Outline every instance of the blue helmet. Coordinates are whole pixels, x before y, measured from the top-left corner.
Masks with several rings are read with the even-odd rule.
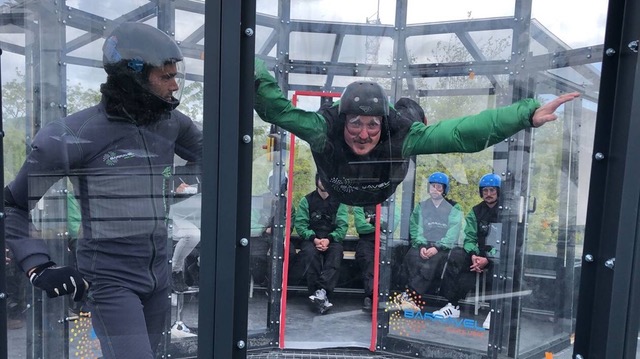
[[[501,186],[501,179],[498,175],[491,173],[488,174],[486,174],[480,179],[479,184],[479,193],[481,198],[482,196],[482,191],[484,187],[494,187],[498,190],[498,194]]]
[[[428,179],[429,184],[434,183],[442,184],[443,186],[443,196],[444,196],[448,193],[449,187],[449,177],[445,174],[441,172],[435,172],[429,176]]]

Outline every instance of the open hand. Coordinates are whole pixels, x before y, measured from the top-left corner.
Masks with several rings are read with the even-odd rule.
[[[580,96],[580,93],[576,92],[564,94],[545,104],[538,108],[534,113],[532,119],[532,123],[535,128],[539,127],[548,122],[554,121],[557,119],[557,115],[554,113],[558,107],[567,102],[571,101]]]

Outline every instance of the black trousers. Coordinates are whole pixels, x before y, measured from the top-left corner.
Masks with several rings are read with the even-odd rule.
[[[317,289],[324,289],[329,294],[333,293],[339,278],[339,271],[343,256],[343,247],[341,243],[335,242],[330,243],[327,250],[323,252],[317,250],[313,242],[308,240],[301,241],[301,251],[298,253],[299,261],[304,264],[305,272],[309,294],[313,294]]]
[[[408,288],[415,290],[418,294],[436,293],[440,284],[442,273],[449,255],[449,250],[441,250],[435,255],[428,259],[423,259],[420,255],[420,249],[411,247],[405,256],[404,262],[408,278]]]
[[[471,254],[466,253],[463,248],[454,248],[451,252],[444,275],[443,281],[441,289],[441,293],[448,301],[454,305],[458,305],[458,302],[466,297],[467,293],[474,288],[477,274],[469,269],[472,263],[471,258]],[[491,263],[484,270],[490,270]],[[490,282],[491,276],[487,275],[488,282]]]
[[[90,290],[86,306],[92,314],[92,325],[100,341],[102,354],[105,359],[150,359],[155,358],[159,343],[165,335],[167,318],[170,313],[169,289],[166,285],[148,294],[141,294],[119,285],[111,285],[102,282],[93,283]]]
[[[372,298],[373,292],[374,263],[375,245],[375,240],[365,239],[360,238],[356,246],[355,260],[361,270],[364,292],[366,297]]]

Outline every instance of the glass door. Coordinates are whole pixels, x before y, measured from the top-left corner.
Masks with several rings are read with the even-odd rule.
[[[14,209],[6,217],[7,238],[17,239],[10,247],[7,282],[12,282],[8,357],[53,358],[110,357],[124,352],[178,358],[197,354],[201,175],[203,50],[204,46],[204,4],[178,9],[172,3],[139,0],[102,3],[65,1],[2,4],[5,12],[15,20],[15,24],[2,23],[3,61],[3,76],[3,120],[10,138],[4,141],[5,181],[13,197],[6,204]],[[62,284],[50,276],[37,277],[37,273],[73,272],[76,285],[81,286],[81,276],[91,283],[87,295],[75,301],[66,295],[50,299],[44,291],[48,285]],[[33,288],[23,273],[36,268]],[[43,268],[49,260],[66,269]]]
[[[378,287],[375,293],[377,328],[370,349],[420,356],[428,352],[457,350],[490,356],[529,357],[570,347],[573,338],[575,294],[578,278],[586,199],[581,194],[589,185],[587,176],[594,128],[588,124],[596,111],[604,22],[577,36],[549,15],[556,12],[541,3],[515,1],[492,7],[466,4],[465,12],[447,4],[436,11],[428,11],[420,1],[406,1],[395,7],[389,2],[374,2],[352,11],[328,11],[331,0],[309,9],[296,2],[278,4],[258,2],[256,52],[261,84],[273,83],[259,71],[269,72],[288,98],[298,91],[341,92],[353,81],[378,81],[398,111],[407,105],[397,101],[409,97],[425,115],[408,112],[405,117],[437,126],[447,126],[447,120],[498,108],[526,99],[521,106],[534,101],[545,104],[566,93],[577,91],[582,97],[556,110],[558,120],[539,129],[527,129],[477,153],[420,155],[402,163],[408,170],[401,185],[381,200],[387,209],[380,219],[386,226],[380,234]],[[426,213],[439,207],[445,197],[452,220],[437,231]],[[460,262],[479,255],[483,270],[460,270]],[[603,1],[582,15],[595,20],[600,19],[606,5]],[[312,148],[318,144],[310,133],[303,133],[300,143]],[[294,167],[309,172],[301,185],[310,186],[313,170],[298,164]],[[271,116],[267,105],[259,102],[258,116]],[[301,114],[318,110],[324,114],[321,103],[314,103]],[[337,157],[320,157],[314,152],[314,162],[334,161]],[[351,191],[359,179],[339,184]],[[322,24],[332,20],[341,25],[329,30]],[[306,193],[295,194],[299,181],[294,181],[294,203]],[[497,218],[483,218],[483,208]],[[439,261],[424,263],[438,252]],[[355,219],[349,233],[357,236]],[[580,4],[566,4],[568,11]],[[441,190],[437,200],[432,188]],[[305,293],[302,303],[314,294]],[[356,201],[352,195],[346,202]]]

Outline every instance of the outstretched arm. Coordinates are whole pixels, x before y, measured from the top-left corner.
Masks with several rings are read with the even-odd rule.
[[[478,114],[450,120],[441,121],[434,125],[426,126],[421,123],[413,123],[404,141],[403,148],[403,155],[408,156],[421,154],[463,152],[477,152],[487,148],[524,129],[532,126],[537,127],[558,118],[554,113],[559,106],[578,97],[579,93],[569,93],[561,96],[542,106],[536,101],[532,99],[521,100],[509,106],[484,111]]]
[[[310,144],[312,150],[321,151],[324,146],[327,132],[327,125],[325,119],[318,113],[297,108],[292,103],[282,92],[275,79],[269,72],[264,62],[259,59],[255,59],[255,101],[254,108],[258,115],[265,121],[276,125],[294,134]]]

